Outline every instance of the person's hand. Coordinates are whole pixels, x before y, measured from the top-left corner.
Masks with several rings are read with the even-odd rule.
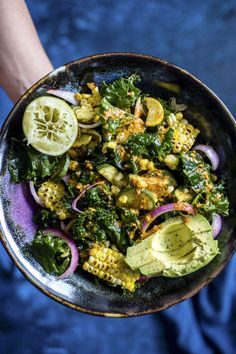
[[[11,99],[16,102],[26,90],[42,77],[54,69],[42,46],[32,20],[25,3],[24,0],[14,0],[8,1],[4,0],[0,0],[0,84],[8,94]]]

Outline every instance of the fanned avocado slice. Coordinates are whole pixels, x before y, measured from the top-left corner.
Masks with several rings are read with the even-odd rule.
[[[162,275],[168,277],[176,277],[186,275],[198,270],[210,262],[219,252],[217,240],[213,240],[211,224],[201,215],[197,214],[196,216],[192,216],[182,217],[180,216],[169,219],[165,222],[159,225],[159,230],[138,244],[127,249],[126,262],[133,269],[139,269],[142,274],[149,276],[153,276]]]

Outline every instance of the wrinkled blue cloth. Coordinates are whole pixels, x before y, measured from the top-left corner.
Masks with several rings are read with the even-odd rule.
[[[120,353],[141,354],[165,354],[169,353],[194,354],[236,354],[236,257],[233,257],[222,273],[207,287],[194,297],[158,314],[150,315],[138,318],[118,319],[109,319],[78,313],[59,304],[48,298],[31,285],[12,264],[4,249],[0,245],[0,354],[76,354],[81,353],[116,354]],[[33,16],[42,41],[55,67],[79,57],[100,52],[119,51],[141,52],[162,57],[183,67],[201,79],[219,95],[234,114],[236,110],[235,95],[236,69],[236,43],[234,37],[236,30],[236,1],[210,0],[206,2],[177,0],[161,1],[122,0],[118,1],[47,0],[38,2],[31,0],[27,2]],[[0,116],[2,124],[11,107],[11,102],[1,90],[0,95]]]

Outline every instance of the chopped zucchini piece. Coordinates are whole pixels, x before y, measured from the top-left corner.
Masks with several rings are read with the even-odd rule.
[[[146,97],[145,99],[145,103],[148,110],[148,113],[146,121],[146,126],[153,127],[159,124],[163,121],[164,117],[164,110],[162,105],[159,101],[155,99],[150,97]]]
[[[117,197],[116,204],[116,206],[120,207],[135,208],[135,209],[150,210],[154,208],[155,206],[155,200],[151,192],[148,191],[144,189],[136,189],[132,187],[128,187],[121,191]]]
[[[124,188],[126,185],[126,180],[124,175],[120,172],[119,172],[117,168],[113,166],[108,164],[105,164],[101,166],[98,168],[99,175],[100,174],[110,182],[119,188]]]

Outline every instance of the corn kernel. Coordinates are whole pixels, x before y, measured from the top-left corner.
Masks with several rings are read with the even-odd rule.
[[[183,119],[183,113],[182,112],[179,112],[175,113],[175,116],[177,120],[179,120]]]
[[[115,286],[118,285],[130,291],[135,291],[135,284],[136,280],[140,277],[140,273],[132,271],[126,264],[124,260],[124,256],[122,253],[102,245],[95,244],[90,250],[89,253],[90,256],[89,261],[84,263],[83,269],[93,274]],[[100,260],[105,256],[103,261]]]
[[[128,197],[124,195],[123,195],[119,197],[119,202],[123,204],[127,204],[126,203],[128,199]]]

